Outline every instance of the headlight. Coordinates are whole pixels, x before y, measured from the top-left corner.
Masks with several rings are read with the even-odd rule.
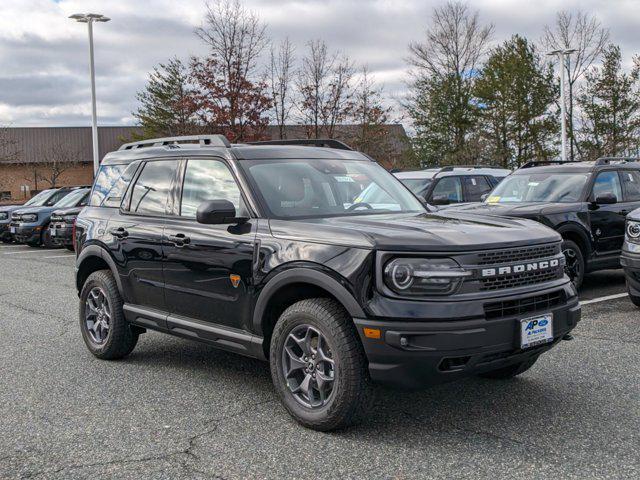
[[[441,259],[435,258],[397,258],[388,262],[384,268],[384,282],[394,293],[404,296],[435,295],[449,295],[456,291],[465,277],[471,276],[472,272],[464,270],[454,260],[446,258]]]
[[[4,212],[0,212],[0,220],[7,220],[8,218],[8,213]]]
[[[22,221],[25,222],[33,222],[37,221],[38,217],[37,214],[23,214],[22,217]]]
[[[636,242],[640,242],[640,222],[631,220],[627,220],[626,233],[629,240]]]

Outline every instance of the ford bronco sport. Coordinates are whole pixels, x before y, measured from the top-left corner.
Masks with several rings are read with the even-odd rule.
[[[371,381],[403,387],[417,387],[476,375],[506,379],[528,370],[542,354],[567,337],[581,317],[575,288],[564,273],[559,234],[534,221],[429,212],[403,184],[374,161],[336,141],[305,141],[317,146],[301,146],[292,141],[232,145],[221,135],[150,140],[126,145],[104,158],[88,205],[76,219],[76,282],[79,295],[79,324],[86,347],[99,359],[121,359],[133,350],[140,334],[150,329],[200,341],[247,356],[269,360],[274,386],[286,409],[300,424],[323,431],[350,425],[365,413],[371,400]],[[358,191],[374,182],[389,195],[384,204],[357,202]]]

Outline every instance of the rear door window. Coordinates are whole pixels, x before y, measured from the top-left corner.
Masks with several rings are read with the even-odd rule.
[[[164,160],[162,161],[152,161],[145,164],[133,187],[128,209],[130,213],[145,215],[165,215],[167,212],[167,207],[172,184],[179,165],[178,160]]]
[[[482,195],[489,193],[492,189],[491,185],[485,176],[468,176],[464,178],[464,183],[466,191],[466,200],[470,202],[477,202],[481,201]]]
[[[623,188],[624,189],[625,201],[640,201],[640,173],[636,171],[622,171],[621,173]]]

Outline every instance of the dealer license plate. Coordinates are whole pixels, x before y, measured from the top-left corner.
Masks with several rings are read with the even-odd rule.
[[[553,314],[546,314],[527,318],[520,320],[521,344],[521,348],[524,349],[547,343],[553,341]]]

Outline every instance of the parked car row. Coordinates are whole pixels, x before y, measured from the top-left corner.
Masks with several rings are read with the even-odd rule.
[[[84,186],[78,187],[64,187],[44,190],[33,197],[23,205],[13,205],[0,207],[0,240],[5,243],[15,242],[34,247],[44,246],[48,247],[61,246],[73,250],[72,232],[75,219],[82,208],[87,204],[91,188]]]

